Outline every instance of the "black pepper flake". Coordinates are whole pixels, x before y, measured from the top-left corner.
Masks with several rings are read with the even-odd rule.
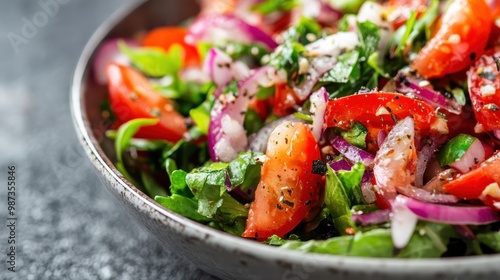
[[[276,208],[280,210],[283,210],[283,208],[281,204],[276,204]]]
[[[288,144],[288,138],[285,137],[285,144]]]
[[[496,112],[500,109],[499,106],[493,103],[489,103],[491,104],[487,104],[486,107],[487,109],[491,111]]]
[[[311,200],[307,200],[305,203],[305,206],[308,206],[312,203]]]
[[[487,79],[493,81],[495,81],[496,77],[496,76],[493,72],[489,71],[484,71],[479,74],[479,76],[482,78]]]
[[[283,203],[291,207],[292,209],[294,207],[294,203],[288,200],[283,200]]]
[[[473,51],[470,55],[470,59],[473,60],[475,60],[476,56],[476,53],[474,52]]]
[[[312,164],[312,173],[315,174],[321,175],[325,175],[327,171],[327,168],[326,163],[320,160],[314,160]]]

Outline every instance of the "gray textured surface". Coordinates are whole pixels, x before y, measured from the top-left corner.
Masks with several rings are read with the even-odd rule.
[[[57,0],[62,3],[52,15],[48,15],[36,1],[26,0],[0,0],[0,215],[1,225],[0,236],[1,252],[0,279],[214,279],[189,263],[180,259],[174,253],[162,250],[156,240],[141,228],[112,200],[110,195],[105,191],[78,144],[71,121],[69,105],[69,92],[70,82],[77,59],[90,35],[113,11],[126,2],[125,0]],[[7,271],[5,256],[7,241],[6,222],[6,178],[8,165],[15,165],[17,169],[17,208],[18,226],[16,230],[17,256],[16,273]],[[39,20],[37,30],[28,34],[31,39],[22,35],[26,21]],[[26,39],[16,46],[11,42],[14,33]],[[49,3],[56,0],[40,0]]]

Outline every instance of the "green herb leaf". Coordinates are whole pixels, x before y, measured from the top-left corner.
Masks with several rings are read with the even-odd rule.
[[[454,229],[451,225],[432,223],[420,222],[406,247],[401,250],[396,257],[403,258],[436,258],[441,256],[447,249],[447,245],[451,237],[456,236]]]
[[[287,41],[275,50],[270,56],[269,65],[279,70],[284,69],[287,73],[289,80],[292,80],[292,77],[298,73],[299,67],[299,60],[302,55],[305,51],[305,47],[301,44],[297,42],[291,41]]]
[[[324,202],[330,213],[333,220],[343,217],[344,218],[339,219],[337,223],[335,223],[335,227],[339,233],[345,233],[345,230],[349,227],[354,227],[354,224],[350,218],[351,213],[350,210],[350,203],[343,185],[342,186],[342,182],[334,171],[328,165],[327,170],[325,190],[325,197]]]
[[[298,6],[299,2],[296,0],[265,0],[253,6],[252,9],[254,11],[259,12],[263,14],[269,14],[274,12],[283,11],[289,11]]]
[[[362,193],[360,185],[361,184],[361,180],[365,171],[365,167],[361,162],[357,162],[350,171],[342,170],[338,171],[337,174],[338,178],[341,182],[344,190],[349,202],[349,208],[354,205],[365,204]]]
[[[202,215],[197,212],[198,204],[196,200],[182,196],[183,195],[174,194],[168,197],[160,196],[156,196],[155,199],[157,202],[166,208],[181,215],[193,220],[203,223],[209,222],[210,219]]]
[[[258,184],[260,180],[261,166],[260,164],[256,162],[254,158],[259,155],[251,151],[247,151],[249,152],[240,153],[238,157],[234,160],[230,162],[227,169],[230,181],[233,186],[238,186],[244,190],[248,188],[255,188]]]
[[[210,121],[210,112],[213,105],[215,99],[211,96],[209,98],[197,107],[189,111],[189,114],[200,131],[201,132],[205,135],[207,135]]]
[[[353,50],[342,54],[338,56],[338,61],[332,69],[326,73],[321,77],[320,82],[346,83],[350,80],[354,80],[358,79],[360,74],[358,62],[359,58],[359,53],[357,50]]]
[[[362,149],[366,149],[366,137],[368,133],[368,131],[364,125],[359,122],[355,121],[357,122],[354,122],[351,129],[346,131],[341,131],[341,136],[349,143],[353,145]]]
[[[297,24],[287,29],[282,35],[284,41],[297,42],[303,45],[310,43],[317,40],[321,37],[321,26],[315,20],[311,18],[301,17]]]
[[[131,140],[133,136],[141,127],[146,126],[156,125],[159,121],[158,119],[148,119],[138,118],[140,119],[135,119],[128,122],[120,126],[117,132],[115,140],[115,152],[119,163],[122,163],[122,155],[125,150],[129,147]]]
[[[357,13],[361,6],[366,0],[328,0],[329,4],[334,7],[338,9],[339,9],[345,13]]]
[[[481,233],[477,234],[476,239],[482,244],[488,247],[498,253],[500,253],[500,231],[495,231],[497,232]]]
[[[147,139],[131,138],[130,140],[129,147],[135,148],[139,151],[150,151],[148,152],[158,151],[170,146],[171,144],[163,140],[151,140]],[[107,137],[112,140],[115,140],[117,136],[117,131],[115,130],[110,130],[106,131],[106,137]]]
[[[162,196],[166,196],[167,194],[166,190],[158,184],[152,176],[145,172],[141,172],[141,178],[144,188],[145,193],[150,197]]]
[[[163,77],[169,75],[174,76],[182,69],[183,63],[184,51],[181,45],[175,44],[171,46],[168,52],[155,48],[148,48],[144,47],[138,48],[130,48],[124,42],[119,42],[120,51],[129,57],[133,65],[139,69],[142,72],[151,77]]]

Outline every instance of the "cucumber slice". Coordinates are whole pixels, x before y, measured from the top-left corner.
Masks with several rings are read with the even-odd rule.
[[[441,167],[448,165],[460,159],[467,151],[474,141],[478,140],[477,138],[466,134],[459,134],[447,142],[440,150],[437,155],[438,161]]]

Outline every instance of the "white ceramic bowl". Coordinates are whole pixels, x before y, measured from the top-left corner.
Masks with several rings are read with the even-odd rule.
[[[425,259],[421,260],[365,258],[323,255],[284,250],[236,237],[197,223],[164,208],[141,192],[123,177],[112,164],[115,155],[104,153],[112,149],[104,139],[104,132],[109,124],[101,117],[99,105],[106,97],[106,88],[95,84],[90,77],[90,62],[97,46],[107,37],[129,37],[139,31],[167,24],[176,24],[197,13],[197,7],[194,0],[151,0],[149,1],[134,1],[113,15],[98,29],[85,48],[75,71],[71,95],[71,104],[74,123],[82,145],[106,187],[129,213],[134,217],[152,234],[157,237],[167,250],[173,251],[208,272],[223,279],[352,279],[450,279],[500,279],[500,255],[438,259]]]

